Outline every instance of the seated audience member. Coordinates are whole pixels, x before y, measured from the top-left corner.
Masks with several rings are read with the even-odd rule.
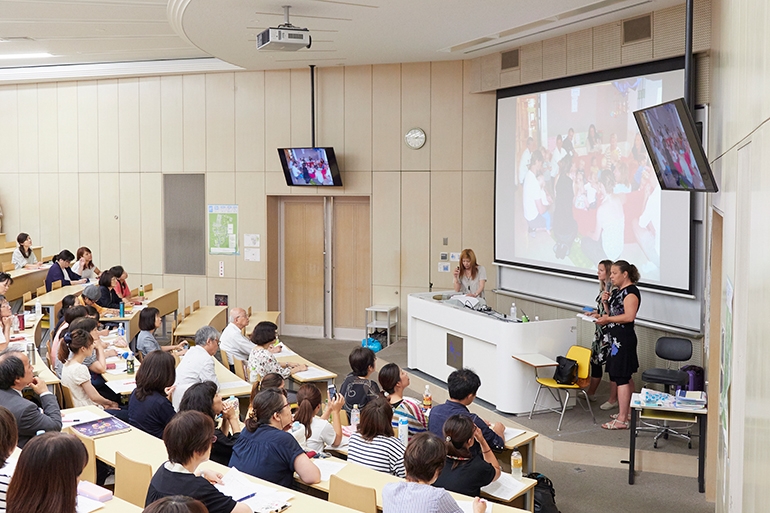
[[[78,478],[88,461],[88,456],[85,446],[76,436],[57,432],[49,432],[31,439],[20,455],[6,495],[6,513],[76,513],[76,505]]]
[[[192,384],[185,392],[180,404],[179,411],[198,411],[207,415],[215,421],[221,414],[222,420],[220,428],[215,429],[215,440],[212,445],[210,459],[223,465],[228,465],[232,454],[233,447],[239,437],[241,430],[237,406],[223,400],[221,395],[217,393],[217,385],[210,381]]]
[[[162,438],[164,428],[175,414],[175,412],[170,399],[174,390],[173,384],[175,380],[175,360],[172,355],[159,351],[153,351],[146,356],[136,373],[136,388],[130,396],[128,412],[128,419],[130,424],[158,438]]]
[[[248,359],[248,364],[250,372],[250,380],[252,383],[260,380],[262,376],[272,373],[277,373],[285,378],[297,372],[307,370],[307,365],[296,363],[279,363],[276,358],[271,348],[277,343],[277,325],[269,321],[261,321],[255,328],[251,336],[251,340],[256,346],[252,350]]]
[[[38,269],[40,266],[32,249],[32,240],[28,233],[20,233],[17,237],[17,242],[19,245],[14,251],[12,257],[12,262],[16,269]]]
[[[46,291],[49,292],[52,290],[52,284],[57,281],[61,281],[62,287],[74,284],[80,284],[88,282],[69,268],[75,257],[69,250],[65,249],[53,257],[53,264],[49,269],[45,281]]]
[[[0,300],[5,300],[5,295],[10,287],[13,284],[13,280],[9,273],[4,272],[0,272]]]
[[[16,418],[19,448],[23,448],[29,439],[35,436],[38,431],[60,431],[62,426],[62,418],[57,399],[48,389],[45,380],[41,377],[35,377],[33,368],[29,361],[27,354],[22,351],[11,349],[0,353],[0,405],[8,409]],[[31,401],[23,397],[22,390],[27,387],[32,388],[33,392],[38,395],[42,409]]]
[[[237,502],[214,487],[212,483],[220,482],[223,475],[211,470],[204,470],[196,473],[198,466],[209,459],[214,431],[214,423],[211,418],[197,411],[188,411],[177,414],[164,429],[163,439],[168,454],[169,460],[159,467],[151,480],[145,502],[146,506],[164,497],[182,495],[201,501],[210,513],[252,513],[251,507],[242,502]]]
[[[64,322],[63,318],[65,313],[71,308],[75,306],[79,306],[77,302],[77,295],[69,294],[62,298],[61,307],[57,313],[57,317],[56,324],[52,333],[56,333]]]
[[[242,330],[248,325],[249,319],[245,310],[241,308],[235,308],[230,312],[229,319],[229,323],[223,331],[221,335],[221,343],[220,347],[227,353],[228,363],[232,368],[234,363],[233,358],[241,360],[245,362],[249,360],[250,355],[255,346],[253,342],[242,334]]]
[[[93,307],[101,315],[119,315],[119,309],[105,308],[98,304],[101,297],[101,291],[99,285],[88,285],[83,290],[82,294],[77,298],[78,304],[88,307]]]
[[[189,497],[178,495],[161,498],[144,508],[143,513],[208,513],[208,510],[204,504],[198,500]]]
[[[92,251],[87,247],[80,247],[76,252],[76,261],[72,266],[72,270],[86,279],[95,280],[100,276],[101,272],[94,264],[92,260]]]
[[[445,463],[446,455],[445,446],[441,439],[430,433],[422,433],[415,436],[406,449],[404,456],[404,465],[406,469],[406,481],[386,484],[382,491],[383,513],[399,513],[407,511],[415,511],[437,513],[463,513],[462,509],[446,490],[430,486],[438,477]],[[473,513],[483,513],[486,509],[486,502],[476,497],[473,503],[472,509]]]
[[[361,417],[357,428],[357,432],[352,435],[349,442],[348,460],[360,464],[378,471],[391,474],[401,478],[405,477],[404,460],[404,453],[405,447],[401,440],[395,437],[391,422],[393,415],[393,410],[386,399],[379,397],[366,405],[361,411]]]
[[[117,278],[118,282],[115,290],[118,296],[122,299],[131,299],[131,291],[126,281],[128,275],[122,266],[118,265],[119,266],[114,266],[109,269],[109,272]]]
[[[443,438],[443,425],[451,415],[459,414],[471,417],[476,425],[481,429],[485,439],[491,448],[496,451],[502,451],[504,447],[503,433],[505,428],[503,424],[499,423],[488,424],[482,419],[468,410],[467,406],[472,403],[480,386],[480,378],[471,369],[463,369],[452,371],[447,380],[448,391],[450,398],[443,404],[434,406],[431,410],[429,418],[429,430],[438,436]],[[475,444],[472,451],[476,452],[481,449]]]
[[[13,316],[10,303],[5,298],[0,301],[0,351],[6,349],[11,338],[11,332]]]
[[[409,375],[394,363],[389,363],[382,367],[378,374],[378,379],[386,396],[394,410],[392,421],[392,427],[398,428],[399,419],[403,417],[408,420],[408,439],[411,440],[413,436],[419,433],[427,431],[427,419],[424,414],[419,403],[413,399],[409,398],[403,396],[403,391],[409,386],[410,382]]]
[[[362,347],[357,347],[349,354],[349,362],[352,372],[347,375],[340,388],[339,393],[345,398],[345,403],[343,407],[349,415],[354,406],[358,405],[359,409],[363,408],[369,401],[380,397],[380,390],[376,382],[369,378],[375,370],[375,364],[376,358],[375,354],[371,349]]]
[[[212,357],[219,349],[219,332],[211,326],[204,326],[195,333],[195,345],[189,349],[176,369],[176,389],[173,396],[174,408],[178,411],[179,405],[186,390],[193,384],[209,380],[219,386],[216,374],[214,361]]]
[[[13,472],[13,464],[7,466],[8,460],[12,455],[17,443],[17,430],[16,421],[13,414],[6,408],[0,406],[0,512],[5,513],[6,509],[5,499],[7,491]]]
[[[276,388],[280,389],[285,393],[290,404],[296,405],[296,392],[285,390],[285,379],[280,374],[274,373],[269,373],[260,381],[253,383],[251,393],[250,391],[249,408],[247,413],[247,417],[250,415],[254,398],[259,391],[269,388]]]
[[[321,416],[317,416],[321,406],[322,397],[318,388],[310,383],[301,386],[297,394],[298,407],[293,419],[301,425],[298,432],[293,432],[294,436],[302,435],[298,440],[304,449],[318,453],[322,452],[326,446],[338,446],[341,442],[343,437],[340,417],[340,413],[344,400],[339,394],[328,405]],[[333,412],[334,416],[330,424],[329,418]]]
[[[183,344],[161,346],[155,338],[154,333],[161,325],[161,319],[158,309],[153,307],[145,307],[139,314],[139,326],[140,332],[137,337],[136,350],[146,356],[152,351],[159,350],[167,352],[177,350],[182,350]]]
[[[99,283],[100,297],[97,301],[98,305],[104,308],[114,309],[119,310],[122,301],[115,289],[118,285],[118,281],[116,277],[108,271],[102,273],[99,278],[98,283]]]
[[[459,415],[452,415],[444,424],[444,434],[447,451],[447,457],[445,465],[434,486],[465,495],[472,496],[480,496],[480,489],[498,479],[501,471],[499,462],[484,438],[479,428],[475,425],[470,417]],[[470,449],[477,442],[481,448],[481,453],[471,454]]]
[[[48,356],[50,362],[55,362],[57,358],[62,336],[68,331],[70,324],[79,318],[86,317],[87,312],[86,307],[77,305],[67,309],[58,328],[54,330],[55,335],[53,339],[49,344],[48,351],[49,351]]]
[[[254,476],[288,488],[293,488],[295,471],[304,483],[313,484],[320,482],[320,470],[305,453],[293,436],[286,432],[292,426],[292,417],[289,404],[283,392],[278,389],[264,389],[256,395],[252,404],[252,411],[245,423],[246,429],[241,434],[233,449],[233,453],[229,465]]]
[[[70,389],[73,401],[75,407],[86,406],[96,406],[103,409],[116,410],[120,408],[118,404],[101,396],[91,383],[91,375],[88,368],[83,361],[93,353],[94,340],[89,332],[83,329],[74,329],[65,334],[59,353],[59,360],[65,362],[70,351],[74,354],[63,366],[61,378],[61,383]]]
[[[70,332],[76,329],[83,329],[90,333],[95,342],[93,354],[86,358],[84,363],[93,374],[102,375],[106,370],[106,360],[107,356],[105,348],[105,343],[101,340],[98,328],[98,321],[92,318],[86,316],[75,318],[61,337],[56,352],[56,360],[54,368],[57,375],[60,379],[64,363],[72,357],[73,353],[69,351],[63,352],[63,339],[67,332]],[[116,354],[114,350],[110,350],[111,356]],[[62,353],[65,357],[61,358]]]

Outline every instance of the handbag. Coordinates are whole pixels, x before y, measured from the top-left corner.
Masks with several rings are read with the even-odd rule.
[[[574,385],[577,381],[578,366],[577,361],[561,356],[557,356],[556,360],[558,364],[554,373],[553,379],[559,384],[568,385]]]

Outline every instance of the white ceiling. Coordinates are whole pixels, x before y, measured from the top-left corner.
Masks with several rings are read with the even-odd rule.
[[[683,3],[683,0],[283,0],[0,0],[0,39],[8,41],[0,42],[0,68],[78,64],[170,60],[214,57],[247,69],[297,68],[312,64],[328,66],[465,59],[516,47],[534,41]],[[295,52],[258,52],[255,47],[255,35],[265,28],[283,23],[282,5],[291,4],[291,24],[310,29],[313,39],[313,47]],[[49,52],[53,57],[8,59],[7,55]]]

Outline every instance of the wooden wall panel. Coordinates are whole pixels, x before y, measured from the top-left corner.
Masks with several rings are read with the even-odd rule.
[[[37,88],[36,84],[24,84],[17,86],[18,111],[24,115],[18,117],[18,171],[25,172],[37,173],[39,169],[38,126],[38,105]]]
[[[401,285],[405,286],[429,288],[430,279],[429,269],[430,255],[430,192],[431,174],[427,172],[413,172],[405,175],[402,181],[401,194],[402,201],[401,206]]]
[[[206,173],[206,204],[235,204],[235,173],[231,172],[227,173]],[[211,277],[219,277],[219,261],[224,262],[224,278],[235,278],[235,260],[239,257],[228,255],[215,255],[207,254],[207,275]],[[208,244],[208,227],[207,229],[206,239]],[[206,214],[206,222],[208,222],[208,214]],[[238,232],[243,232],[240,228]]]
[[[333,281],[334,292],[333,319],[334,327],[353,328],[364,329],[363,311],[371,304],[371,255],[369,198],[341,198],[334,201]]]
[[[401,170],[401,146],[402,142],[401,123],[401,66],[397,64],[372,66],[372,170],[377,171]]]
[[[83,81],[77,83],[77,130],[78,172],[98,172],[98,118],[97,81]]]
[[[235,163],[235,171],[264,171],[265,167],[265,103],[264,72],[235,73]]]
[[[163,212],[162,183],[162,175],[158,173],[141,173],[140,178],[140,208],[135,214],[140,223],[141,237],[141,271],[145,274],[161,275],[163,271],[163,253],[164,249],[163,238],[163,223],[158,221]],[[132,204],[132,208],[136,205]]]
[[[59,174],[49,173],[45,174],[41,174],[41,179],[39,183],[40,207],[39,206],[40,218],[45,222],[41,222],[40,229],[39,241],[44,247],[43,254],[53,254],[58,252],[62,246],[60,242],[61,233],[59,220],[60,214],[59,208],[60,196],[59,182],[60,178]],[[67,203],[71,203],[71,199],[67,198]]]
[[[283,112],[283,117],[290,113],[291,128],[290,126],[291,140],[291,146],[311,146],[311,142],[310,77],[309,69],[298,69],[289,71],[289,82],[290,100],[289,109]],[[268,151],[272,150],[275,154],[275,148],[268,147]],[[318,101],[320,101],[319,91],[316,91]],[[318,124],[320,115],[315,119]],[[316,72],[320,77],[320,72]]]
[[[266,300],[267,295],[266,286],[266,281],[259,279],[238,279],[236,282],[236,293],[238,300],[238,306],[248,309],[250,305],[254,311],[265,311],[269,310]]]
[[[40,187],[41,177],[44,181],[48,176],[37,173],[19,173],[19,188],[24,205],[20,209],[21,231],[28,233],[32,237],[33,245],[43,245],[43,240],[41,237],[41,223],[49,223],[50,221],[42,218]],[[14,241],[16,233],[6,233],[6,241]],[[43,247],[43,253],[46,253],[47,248]]]
[[[438,273],[438,266],[441,252],[457,252],[461,250],[462,241],[463,213],[463,208],[461,187],[463,182],[463,171],[441,172],[433,171],[431,175],[431,189],[430,202],[431,206],[430,221],[430,251],[429,264],[431,280],[435,290],[451,289],[453,285],[453,276],[451,272],[447,273]],[[450,270],[454,269],[456,262],[450,262]],[[447,238],[448,246],[443,244],[443,238]]]
[[[291,76],[290,71],[280,70],[265,72],[265,98],[270,100],[265,102],[265,171],[281,172],[281,167],[276,148],[290,147],[292,143],[292,118],[286,113],[290,113],[292,96],[290,88]]]
[[[162,146],[161,139],[161,86],[159,77],[147,77],[139,79],[139,114],[140,136],[140,171],[145,172],[158,172],[161,168],[161,150]]]
[[[347,169],[345,158],[345,70],[341,67],[330,67],[317,70],[317,104],[318,114],[316,119],[317,123],[317,138],[316,145],[321,146],[333,146],[341,170]],[[292,104],[292,112],[299,111],[301,117],[303,111],[308,118],[310,114],[309,92],[304,103],[301,98],[293,97]],[[298,78],[298,74],[292,74],[292,82]],[[306,143],[310,146],[310,137]]]
[[[145,237],[142,231],[141,209],[137,209],[137,205],[141,205],[142,182],[141,175],[136,173],[120,173],[119,178],[119,188],[120,196],[119,205],[120,263],[128,272],[137,274],[145,272],[142,265],[143,253],[143,241]],[[144,212],[148,216],[152,211]],[[147,242],[152,245],[152,240]]]
[[[41,173],[54,173],[58,172],[58,110],[57,106],[58,94],[57,83],[47,83],[45,84],[37,84],[38,99],[39,155],[39,168]]]
[[[75,173],[67,173],[61,172],[59,176],[59,189],[52,192],[59,204],[58,212],[53,219],[57,219],[60,242],[60,248],[51,253],[57,253],[62,249],[70,249],[74,254],[76,249],[80,245],[79,196],[87,193],[79,191],[79,176]],[[91,222],[99,224],[99,209],[100,197],[90,203]],[[61,195],[61,187],[65,187],[69,190],[67,196]],[[92,184],[92,191],[99,191],[98,184]],[[99,248],[90,248],[94,251],[99,251]],[[73,184],[78,184],[77,188]],[[101,262],[100,254],[99,261]]]
[[[67,248],[74,254],[79,246],[88,246],[94,253],[100,250],[100,236],[101,204],[109,202],[109,197],[102,195],[99,187],[100,179],[100,173],[80,173],[74,176],[80,193],[74,198],[76,201],[71,206],[68,222],[79,225],[77,244]],[[62,197],[65,203],[69,201],[69,194]],[[104,262],[99,258],[98,262],[103,266]],[[109,266],[118,265],[110,262]],[[107,181],[106,174],[103,181]],[[98,255],[94,254],[95,260]],[[98,256],[101,257],[101,251]]]
[[[372,282],[374,286],[381,285],[396,287],[400,286],[401,266],[401,174],[396,172],[372,172],[372,179],[371,213],[372,217]]]
[[[473,67],[465,60],[464,69],[463,124],[463,170],[489,170],[494,168],[496,97],[494,93],[471,93]]]
[[[119,163],[119,112],[118,89],[118,80],[101,80],[97,82],[98,120],[98,172],[118,172],[120,168]]]
[[[373,129],[372,122],[372,66],[353,66],[344,68],[344,160],[346,172],[357,171],[371,171],[373,143],[372,138]]]
[[[432,144],[431,117],[431,84],[430,63],[410,63],[402,65],[401,82],[402,93],[401,100],[401,171],[430,170],[430,157]],[[426,144],[418,150],[411,150],[403,141],[403,136],[410,128],[421,127],[427,135]]]
[[[8,238],[12,241],[21,230],[22,223],[21,218],[21,210],[22,210],[19,179],[19,173],[5,173],[0,178],[2,186],[0,188],[0,203],[3,209],[3,218],[2,227],[5,233],[9,234]]]
[[[119,132],[119,160],[120,172],[140,172],[140,132],[139,113],[140,109],[139,100],[139,79],[127,78],[118,80],[118,96],[119,112],[118,116]]]
[[[161,168],[164,173],[181,173],[184,167],[183,144],[184,134],[183,93],[184,89],[182,76],[162,76],[161,81]]]
[[[266,242],[266,232],[267,226],[265,217],[266,205],[264,173],[248,173],[243,172],[235,174],[235,201],[239,206],[239,247],[243,244],[244,234],[260,234],[260,262],[246,261],[244,256],[245,248],[241,246],[240,255],[236,260],[236,276],[240,279],[266,279],[265,261],[267,256],[264,250]]]
[[[288,200],[283,204],[284,212],[284,293],[285,291],[283,314],[285,323],[293,325],[323,326],[324,298],[323,227],[323,216],[324,208],[322,200]]]
[[[232,172],[235,168],[235,86],[233,73],[205,74],[206,94],[206,171],[211,172]]]
[[[184,171],[197,173],[206,171],[206,90],[205,75],[184,75],[183,80],[183,157]]]
[[[99,175],[98,183],[99,201],[98,217],[93,220],[98,221],[99,229],[99,262],[105,267],[117,265],[121,262],[120,204],[121,198],[119,175],[104,173]],[[95,248],[90,248],[95,251]]]
[[[430,164],[432,170],[458,170],[462,168],[463,112],[462,106],[463,88],[463,61],[452,61],[450,62],[431,62],[431,82],[430,121],[431,125]]]
[[[78,114],[77,101],[77,84],[74,82],[62,82],[58,84],[57,92],[58,124],[58,143],[59,171],[62,173],[73,173],[78,171],[78,125],[77,118]]]

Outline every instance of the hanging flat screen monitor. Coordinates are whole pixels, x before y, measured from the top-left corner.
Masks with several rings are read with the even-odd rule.
[[[700,140],[695,123],[683,98],[678,99],[633,112],[662,190],[683,191],[717,192],[718,188]]]
[[[279,148],[278,151],[287,185],[292,186],[343,186],[333,147],[318,147],[316,148]]]

